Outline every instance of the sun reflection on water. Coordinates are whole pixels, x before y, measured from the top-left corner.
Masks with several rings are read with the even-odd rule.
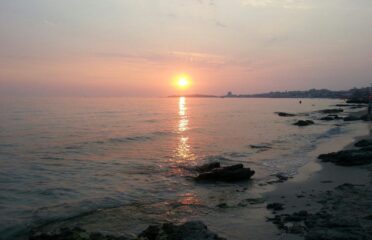
[[[189,143],[189,136],[186,135],[186,133],[189,128],[189,121],[187,113],[186,97],[180,97],[179,100],[179,109],[178,113],[179,117],[178,126],[178,131],[180,134],[178,145],[176,151],[176,160],[182,162],[186,160],[195,160],[195,156],[194,155],[191,151]]]

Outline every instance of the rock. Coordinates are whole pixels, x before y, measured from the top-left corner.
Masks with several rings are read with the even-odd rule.
[[[325,121],[330,121],[335,120],[333,117],[327,116],[325,117],[320,118],[320,120]]]
[[[366,107],[366,105],[358,104],[337,104],[334,106],[341,107],[349,107],[353,109],[362,108]]]
[[[276,112],[277,115],[283,117],[292,117],[297,115],[289,113],[283,112]]]
[[[322,160],[324,162],[331,162],[337,165],[346,166],[364,165],[367,164],[372,163],[372,151],[368,151],[361,149],[352,149],[350,150],[346,150],[324,154],[319,155],[318,158]]]
[[[233,165],[220,168],[216,168],[211,171],[199,174],[195,179],[195,180],[200,181],[221,181],[230,182],[237,181],[248,180],[254,175],[255,171],[254,171],[249,168],[244,168],[243,164],[235,164],[237,165]]]
[[[372,139],[365,139],[361,140],[355,143],[354,146],[359,147],[365,147],[372,146]]]
[[[196,165],[195,170],[201,173],[206,172],[208,172],[216,168],[220,168],[221,166],[220,167],[220,162],[213,162],[209,163],[203,165],[197,166]]]
[[[123,236],[115,237],[117,236],[104,235],[100,233],[88,233],[87,231],[77,227],[72,229],[64,228],[60,229],[58,233],[32,233],[30,237],[29,236],[29,240],[129,240],[129,238]]]
[[[284,204],[280,203],[271,203],[267,205],[267,209],[270,209],[274,211],[279,211],[284,210]]]
[[[269,149],[272,147],[265,145],[248,145],[253,149]]]
[[[306,126],[314,124],[315,123],[311,120],[300,120],[298,121],[292,125],[301,126]]]
[[[362,120],[362,118],[360,116],[350,115],[346,117],[342,120],[347,121],[355,121]]]
[[[265,202],[265,199],[263,198],[249,198],[247,199],[246,199],[240,202],[239,205],[244,205],[248,204],[252,205],[261,204]]]
[[[296,223],[294,223],[293,226],[292,226],[288,228],[288,232],[292,234],[301,234],[305,232],[306,230],[306,229],[303,225]]]
[[[343,109],[338,108],[336,109],[326,109],[318,111],[321,113],[328,114],[336,113],[340,113],[344,111]]]
[[[329,121],[341,119],[342,118],[337,115],[328,115],[325,117],[320,118],[320,120],[327,121]]]
[[[227,203],[221,203],[216,206],[219,208],[228,208],[229,207]]]
[[[203,223],[199,221],[191,221],[185,223],[181,225],[176,225],[172,223],[167,223],[160,225],[155,226],[150,226],[139,235],[139,239],[146,240],[226,240],[220,237],[216,234],[208,230],[207,226]]]
[[[277,173],[275,176],[280,180],[278,181],[284,182],[282,181],[286,181],[290,178],[284,173]]]

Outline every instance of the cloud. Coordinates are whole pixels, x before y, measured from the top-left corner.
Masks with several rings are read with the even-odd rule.
[[[224,65],[230,61],[225,57],[223,56],[204,53],[195,52],[173,51],[162,54],[158,53],[143,53],[133,54],[111,53],[101,53],[95,54],[99,57],[118,58],[124,59],[128,61],[145,61],[157,64],[182,63],[194,64],[206,67],[212,67]]]
[[[277,8],[298,9],[311,9],[312,7],[307,1],[303,0],[241,0],[241,3],[246,6],[268,8],[266,7]]]

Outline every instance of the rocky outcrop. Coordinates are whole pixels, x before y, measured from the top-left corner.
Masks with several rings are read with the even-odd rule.
[[[326,109],[318,111],[321,113],[327,114],[340,113],[344,111],[343,109],[337,108],[335,109]]]
[[[195,170],[201,173],[206,172],[208,172],[216,168],[220,168],[221,166],[220,162],[210,162],[212,163],[208,163],[198,166],[195,167]]]
[[[267,145],[251,145],[253,144],[249,145],[250,148],[255,149],[270,149],[271,147]]]
[[[342,119],[342,118],[337,115],[330,115],[320,118],[320,120],[327,121],[337,120]]]
[[[365,147],[372,146],[372,139],[365,139],[361,140],[355,143],[354,146],[357,147]]]
[[[226,240],[220,237],[216,234],[208,230],[206,225],[199,221],[191,221],[185,223],[181,225],[176,225],[172,223],[168,223],[160,225],[156,225],[150,226],[144,231],[139,235],[139,239],[144,240]]]
[[[355,115],[350,115],[344,118],[343,120],[346,121],[357,121],[361,120],[365,121],[369,121],[368,116],[366,115],[361,115],[353,114]]]
[[[118,236],[104,235],[100,233],[90,233],[83,229],[76,227],[72,229],[64,228],[60,229],[59,232],[53,233],[32,233],[30,237],[29,236],[29,240],[129,240],[129,238],[122,236],[116,237]]]
[[[370,186],[362,185],[354,185],[349,183],[345,183],[336,187],[333,191],[329,191],[323,192],[316,196],[310,193],[309,197],[315,199],[320,206],[320,209],[315,211],[312,209],[296,211],[290,211],[280,214],[275,214],[274,217],[269,217],[266,219],[274,224],[283,232],[298,235],[299,239],[312,240],[361,240],[372,239],[372,220],[369,210],[372,202]]]
[[[347,121],[358,121],[363,119],[359,116],[355,116],[351,115],[346,117],[342,120]]]
[[[303,127],[301,126],[306,126],[314,124],[314,121],[310,120],[298,120],[298,121],[293,124],[294,125],[299,126]]]
[[[235,164],[237,165],[233,165],[224,167],[216,168],[211,171],[202,173],[198,175],[195,179],[197,181],[219,181],[230,182],[248,180],[254,175],[255,171],[251,170],[250,168],[246,168],[241,164]]]
[[[297,115],[289,113],[283,112],[276,112],[277,115],[283,117],[292,117]]]
[[[284,210],[284,204],[280,203],[271,203],[266,206],[268,210],[269,209],[270,209],[274,211],[279,211]]]
[[[60,230],[56,233],[33,233],[29,238],[29,240],[225,240],[209,230],[205,224],[199,221],[191,221],[185,223],[181,225],[176,225],[172,223],[167,223],[159,225],[152,225],[150,226],[136,237],[134,238],[130,238],[123,236],[118,236],[104,235],[100,233],[90,233],[82,229],[77,227],[72,229],[65,228]]]
[[[364,148],[366,149],[354,149],[346,150],[324,154],[319,155],[318,158],[322,160],[324,162],[331,162],[337,165],[346,166],[348,166],[363,165],[372,163],[372,151],[368,148]]]

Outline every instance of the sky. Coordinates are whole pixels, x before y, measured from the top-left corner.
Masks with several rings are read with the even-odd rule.
[[[372,82],[372,0],[62,0],[0,0],[0,93],[18,96],[33,96],[164,96],[181,92],[172,83],[177,76],[187,73],[192,83],[186,93],[225,94],[228,90],[237,93],[256,93],[277,90],[303,90],[313,88],[327,88],[336,90],[367,86]]]

